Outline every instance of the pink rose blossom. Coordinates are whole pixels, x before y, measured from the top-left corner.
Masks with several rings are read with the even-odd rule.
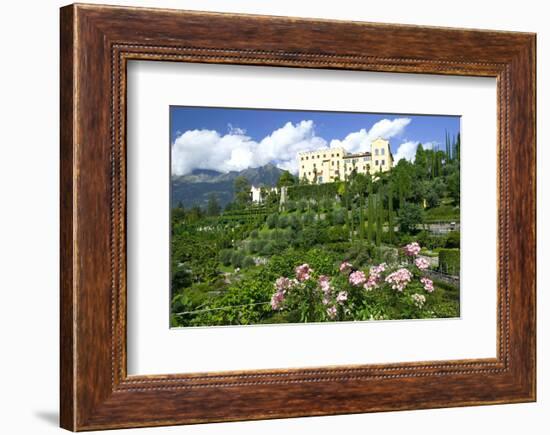
[[[360,271],[356,271],[352,273],[351,273],[349,277],[349,282],[353,285],[358,286],[364,284],[366,281],[366,276],[364,272]]]
[[[419,269],[424,270],[428,268],[430,264],[429,261],[422,257],[420,257],[415,259],[415,264]]]
[[[382,263],[378,265],[371,267],[368,279],[364,286],[364,288],[368,291],[372,290],[374,288],[378,287],[378,284],[381,278],[381,273],[384,272],[387,266],[386,263]]]
[[[327,294],[331,292],[330,278],[329,277],[325,275],[321,275],[318,280],[318,283],[323,293]]]
[[[296,267],[295,271],[296,273],[296,277],[298,281],[302,282],[309,279],[311,274],[312,270],[308,264],[303,264],[301,265]]]
[[[285,293],[292,288],[295,284],[295,282],[285,277],[281,277],[276,280],[275,285],[276,290],[279,292]]]
[[[340,291],[337,296],[336,299],[337,302],[341,304],[343,304],[346,300],[347,302],[348,295],[349,294],[345,291]]]
[[[327,310],[326,311],[328,316],[332,319],[334,319],[336,317],[337,313],[337,308],[334,306],[327,308]]]
[[[348,272],[353,267],[352,264],[346,261],[342,262],[339,268],[340,272]]]
[[[415,257],[420,251],[421,250],[420,245],[416,242],[412,242],[404,247],[404,251],[407,256]]]
[[[404,289],[411,280],[412,279],[412,275],[410,271],[404,268],[401,268],[386,277],[385,281],[391,285],[392,289],[400,291],[403,291]]]
[[[423,295],[415,293],[411,297],[415,306],[419,307],[417,308],[422,308],[426,301],[426,297]]]
[[[370,275],[376,276],[379,277],[382,272],[384,272],[387,266],[386,263],[382,263],[377,266],[375,266],[371,267],[370,271]]]
[[[430,293],[434,291],[433,281],[431,279],[424,277],[423,276],[420,280],[420,281],[423,285],[425,290]]]
[[[283,292],[277,291],[272,296],[271,302],[271,306],[273,310],[278,310],[282,309],[283,302],[285,297]]]

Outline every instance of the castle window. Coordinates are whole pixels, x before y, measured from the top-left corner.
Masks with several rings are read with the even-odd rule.
[[[381,149],[381,155],[384,155],[385,153],[385,149]]]
[[[318,178],[318,182],[321,183],[323,182],[323,177],[321,176],[319,177]]]
[[[377,159],[375,162],[375,165],[378,165],[379,163],[379,162]]]
[[[376,156],[379,155],[379,150],[377,149],[375,149],[375,154]]]
[[[334,166],[334,161],[331,161],[331,166]]]
[[[385,160],[382,160],[381,163],[382,166],[385,165]]]

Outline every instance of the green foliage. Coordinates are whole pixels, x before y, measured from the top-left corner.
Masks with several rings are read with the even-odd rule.
[[[349,232],[342,226],[331,226],[327,231],[327,235],[328,241],[333,242],[345,241],[349,239]]]
[[[239,176],[235,178],[234,183],[235,199],[236,203],[242,206],[250,202],[250,189],[251,185],[247,178],[243,176]]]
[[[460,204],[460,174],[458,170],[447,177],[447,182],[449,195],[453,199],[455,204],[458,205]]]
[[[458,231],[452,231],[447,234],[447,236],[445,246],[447,248],[460,248],[460,232]]]
[[[290,224],[288,216],[284,215],[280,215],[278,219],[277,226],[280,228],[287,228],[289,225]]]
[[[221,207],[218,201],[216,193],[212,193],[208,195],[208,200],[206,214],[209,216],[217,216],[219,215],[221,211]]]
[[[446,236],[434,235],[427,231],[421,231],[415,236],[420,245],[429,249],[434,249],[438,248],[445,247],[447,240]]]
[[[231,260],[231,265],[236,268],[239,268],[243,266],[243,262],[245,257],[245,254],[241,251],[235,251],[232,253]]]
[[[285,170],[281,175],[278,180],[277,183],[277,187],[279,188],[285,186],[292,186],[296,184],[297,184],[297,180],[289,171]]]
[[[276,227],[278,223],[279,217],[279,215],[275,213],[268,215],[266,222],[268,228],[272,229]]]
[[[286,210],[291,213],[297,210],[297,205],[296,201],[291,200],[287,200],[285,207]]]
[[[444,273],[451,275],[459,275],[460,271],[460,249],[448,249],[444,248],[439,250],[439,269]]]
[[[248,256],[246,256],[242,262],[242,267],[247,268],[254,267],[255,265],[255,263],[252,257]]]
[[[460,213],[459,209],[453,206],[449,205],[441,205],[437,207],[430,209],[425,212],[425,218],[427,222],[444,221],[460,221]]]
[[[321,184],[317,184],[307,185],[302,184],[290,186],[288,189],[288,195],[289,199],[293,200],[306,199],[312,199],[319,200],[323,198],[327,198],[332,199],[336,197],[338,188],[338,183],[325,183]]]
[[[402,233],[409,234],[415,230],[417,225],[421,224],[423,221],[423,212],[422,208],[418,205],[413,203],[405,203],[400,209],[398,214],[397,221],[399,228]]]
[[[233,251],[229,249],[224,249],[219,252],[219,261],[225,266],[230,266],[231,264],[232,259]]]

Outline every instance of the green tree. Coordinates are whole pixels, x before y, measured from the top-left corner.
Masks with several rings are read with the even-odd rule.
[[[388,186],[388,239],[391,245],[394,241],[394,223],[393,200],[393,185],[391,182]]]
[[[454,200],[455,205],[460,205],[460,175],[457,170],[447,177],[447,183],[449,194]]]
[[[216,193],[210,193],[208,197],[207,210],[207,212],[206,210],[208,216],[217,216],[219,215],[221,211],[221,207],[218,201],[218,199]]]
[[[289,171],[285,170],[286,171],[283,171],[279,178],[277,182],[277,187],[280,188],[284,186],[292,186],[296,184],[297,183],[296,178]]]
[[[383,227],[384,211],[382,197],[381,192],[379,192],[376,197],[376,246],[380,246],[382,238]]]
[[[399,211],[397,220],[399,227],[400,231],[407,234],[411,234],[415,230],[417,225],[421,224],[423,221],[423,211],[421,207],[417,204],[407,202]]]
[[[239,176],[235,178],[234,182],[235,200],[239,205],[243,206],[250,202],[251,198],[250,197],[250,191],[251,185],[247,178],[243,176]]]
[[[374,226],[376,217],[375,208],[375,200],[373,190],[373,184],[374,183],[370,182],[368,188],[368,199],[367,197],[368,204],[367,211],[368,215],[367,238],[370,244],[373,242],[374,232]]]

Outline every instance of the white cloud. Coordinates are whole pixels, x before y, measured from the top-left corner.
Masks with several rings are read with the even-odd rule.
[[[238,171],[251,167],[259,167],[272,162],[282,169],[288,170],[295,174],[299,171],[296,156],[298,152],[315,150],[328,147],[329,143],[324,139],[316,135],[314,122],[310,120],[303,120],[295,124],[288,122],[258,142],[248,136],[246,130],[229,124],[227,133],[223,135],[213,130],[190,130],[180,133],[172,145],[172,163],[171,171],[173,175],[185,175],[196,169],[209,169],[223,172]],[[410,118],[381,119],[368,130],[364,129],[350,133],[342,140],[334,139],[330,141],[330,147],[343,147],[346,151],[354,153],[369,150],[371,142],[379,137],[387,139],[401,135],[406,127],[411,122]],[[417,142],[410,141],[402,144],[396,153],[395,162],[400,158],[414,159]]]
[[[420,142],[418,141],[407,141],[399,145],[397,152],[394,155],[394,166],[398,163],[399,160],[404,159],[414,163],[417,148]],[[438,145],[436,142],[427,142],[422,144],[424,149],[432,149]]]
[[[374,124],[368,131],[364,129],[348,134],[343,140],[333,139],[330,143],[331,148],[342,147],[348,152],[354,153],[369,150],[371,142],[380,137],[388,139],[402,134],[406,126],[411,122],[411,118],[396,118],[392,120],[388,119],[383,119]]]
[[[304,120],[295,124],[288,122],[282,127],[274,131],[259,142],[252,140],[243,129],[228,126],[229,132],[222,136],[217,131],[209,130],[189,130],[178,136],[172,145],[172,166],[171,171],[173,175],[184,175],[190,173],[195,168],[216,170],[221,172],[238,171],[251,167],[258,167],[274,161],[281,168],[297,172],[296,154],[301,151],[307,151],[326,147],[327,143],[324,139],[315,135],[314,124],[312,120]]]

